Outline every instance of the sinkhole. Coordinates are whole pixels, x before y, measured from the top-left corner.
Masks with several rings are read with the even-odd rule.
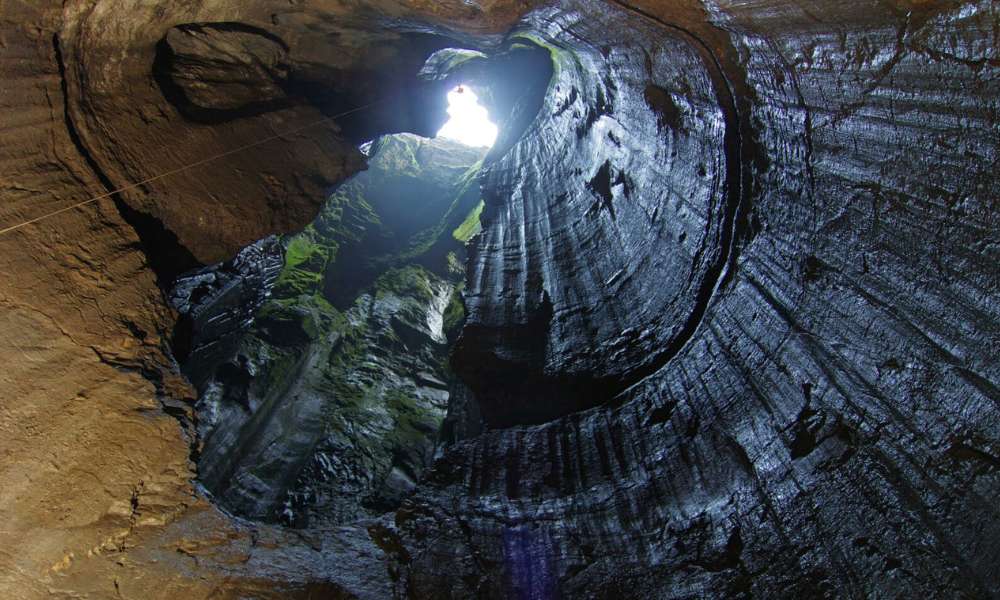
[[[492,57],[468,51],[440,51],[438,64],[464,64],[470,75],[433,70],[419,106],[441,121],[418,129],[434,138],[408,133],[378,134],[378,115],[352,125],[369,166],[333,188],[315,220],[298,234],[268,237],[244,248],[233,260],[184,274],[174,282],[170,301],[182,316],[174,340],[175,357],[197,391],[198,479],[217,504],[241,517],[299,527],[332,527],[391,511],[413,490],[441,445],[450,439],[453,392],[466,389],[450,363],[450,353],[465,321],[464,293],[468,244],[480,230],[484,205],[479,176],[484,165],[496,160],[519,139],[541,105],[552,70],[547,50],[522,48]]]

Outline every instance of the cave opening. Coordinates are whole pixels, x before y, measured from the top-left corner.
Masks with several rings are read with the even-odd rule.
[[[449,91],[447,95],[449,119],[438,132],[437,136],[455,140],[472,147],[492,147],[498,135],[498,127],[491,120],[487,109],[479,103],[479,99],[473,90],[466,85],[462,84]]]
[[[482,171],[505,153],[494,144],[503,137],[506,150],[512,148],[541,108],[553,70],[547,50],[524,43],[491,54],[447,48],[433,52],[424,66],[426,124],[438,119],[435,138],[409,133],[382,133],[358,145],[368,167],[333,188],[315,220],[298,233],[268,237],[243,248],[233,259],[184,274],[176,279],[169,298],[181,315],[174,336],[174,355],[197,391],[198,480],[221,507],[243,517],[298,527],[334,526],[393,510],[411,492],[441,446],[450,440],[449,419],[455,390],[466,389],[451,367],[451,351],[465,321],[466,264],[469,244],[480,231],[484,204],[480,187]],[[360,137],[375,129],[356,118],[350,131]],[[526,80],[514,74],[530,65]]]
[[[18,550],[0,555],[0,597],[715,598],[776,597],[988,597],[999,588],[1000,520],[991,501],[1000,491],[1000,244],[998,210],[1000,67],[997,3],[985,0],[842,3],[789,0],[642,2],[611,0],[440,2],[41,0],[3,4],[5,146],[0,152],[5,277],[0,351],[3,546]],[[459,85],[473,92],[498,129],[490,147],[435,136],[448,122],[447,94]]]

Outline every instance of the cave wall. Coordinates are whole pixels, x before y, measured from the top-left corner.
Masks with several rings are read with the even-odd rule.
[[[114,575],[109,564],[99,579],[56,582],[80,560],[103,553],[116,554],[134,544],[136,527],[160,527],[194,500],[190,495],[187,443],[175,417],[166,415],[157,397],[168,395],[182,403],[188,388],[177,376],[147,379],[143,374],[147,365],[169,364],[158,348],[170,318],[134,233],[109,202],[54,217],[46,228],[17,230],[0,238],[4,282],[0,300],[0,354],[3,358],[0,400],[2,479],[0,490],[4,548],[0,553],[0,596],[30,598],[96,589],[109,596]],[[61,12],[56,3],[3,3],[0,61],[4,79],[0,182],[4,226],[51,211],[102,191],[101,183],[78,152],[65,123],[61,73],[53,52],[52,35],[61,25]],[[140,498],[146,515],[141,526],[133,511],[132,498]]]
[[[168,344],[176,317],[160,292],[165,272],[226,257],[265,234],[296,229],[314,218],[329,186],[363,165],[353,146],[337,139],[332,126],[287,140],[275,140],[267,152],[228,155],[198,170],[153,181],[139,190],[68,211],[0,236],[4,282],[0,287],[0,428],[2,439],[0,596],[16,598],[67,597],[288,597],[297,593],[338,594],[346,586],[383,598],[389,590],[382,554],[363,528],[344,527],[336,540],[302,542],[302,537],[234,521],[194,493],[190,410],[195,395],[169,356]],[[321,109],[304,105],[215,124],[190,121],[161,93],[152,71],[158,42],[176,25],[209,21],[240,22],[270,30],[275,7],[288,12],[290,3],[216,2],[199,6],[183,3],[4,1],[0,3],[0,74],[1,78],[0,213],[4,228],[318,119]],[[390,22],[413,19],[488,35],[504,30],[518,13],[511,3],[495,1],[482,10],[459,3],[366,3],[365,8],[331,2],[301,9],[302,23],[288,26],[289,31],[323,30],[325,21],[343,22],[359,8],[373,9],[359,21],[372,24],[376,13]],[[365,36],[344,35],[355,60],[367,60]],[[330,563],[344,564],[343,577],[323,575]],[[155,257],[168,268],[153,270]]]
[[[408,572],[417,597],[445,588],[456,597],[865,597],[870,596],[989,597],[996,590],[996,511],[989,500],[997,490],[997,199],[997,14],[993,3],[969,3],[960,7],[871,5],[836,8],[827,3],[706,4],[714,31],[685,20],[662,23],[665,10],[654,4],[604,12],[593,4],[563,4],[527,18],[555,44],[580,49],[599,65],[562,71],[552,101],[529,134],[487,177],[485,196],[495,198],[469,271],[470,317],[460,343],[471,363],[500,365],[493,373],[467,366],[478,401],[503,413],[491,431],[452,447],[416,500],[396,515],[401,538],[418,549]],[[685,117],[705,104],[724,103],[659,66],[654,50],[666,47],[671,23],[687,30],[683,43],[708,49],[736,94],[734,112],[706,120],[737,134],[740,188],[713,186],[714,194],[741,193],[726,264],[695,328],[674,355],[663,356],[685,297],[670,294],[698,255],[675,241],[686,230],[691,242],[712,238],[712,216],[689,201],[699,182],[694,164],[684,164]],[[613,185],[611,197],[594,194],[592,174],[621,161],[617,145],[598,138],[615,132],[629,159],[650,151],[647,178],[668,171],[671,186]],[[609,106],[587,137],[559,110],[576,88],[587,107]],[[675,108],[665,126],[640,100],[649,81],[670,92]],[[509,381],[528,364],[544,365],[537,395]],[[704,64],[673,50],[669,66],[691,78],[704,71]],[[577,410],[602,401],[607,405],[533,425],[542,410]],[[710,129],[694,142],[715,145],[715,156],[732,157]],[[609,31],[627,31],[628,43],[646,49],[652,60],[618,42]],[[595,387],[590,377],[618,370],[610,387]],[[680,138],[677,167],[660,150]],[[432,569],[441,562],[462,566],[462,577]],[[588,41],[611,39],[610,49],[588,48]],[[724,163],[703,170],[716,179]]]
[[[203,175],[159,180],[135,192],[0,237],[3,372],[0,590],[13,597],[192,597],[405,594],[523,596],[909,595],[989,597],[996,586],[997,392],[997,241],[996,213],[998,18],[994,2],[790,2],[572,3],[557,18],[530,16],[527,24],[573,47],[593,49],[628,22],[634,47],[687,44],[684,77],[698,81],[717,59],[727,84],[691,95],[703,110],[719,112],[726,87],[736,106],[741,204],[724,268],[694,331],[669,359],[640,356],[602,367],[611,375],[590,398],[571,395],[580,372],[545,332],[526,347],[546,359],[542,378],[560,408],[525,420],[549,422],[490,431],[449,448],[415,500],[377,526],[339,528],[335,535],[299,534],[231,521],[193,493],[184,421],[192,394],[167,357],[164,342],[173,323],[143,244],[167,243],[166,267],[220,259],[269,232],[293,230],[313,217],[326,187],[361,165],[344,141],[281,140],[272,152],[226,157]],[[281,131],[323,113],[307,103],[219,123],[193,122],[164,97],[150,71],[158,42],[177,24],[225,21],[271,30],[271,4],[302,9],[283,37],[291,49],[335,15],[354,14],[347,4],[223,3],[200,6],[102,2],[0,2],[0,69],[4,80],[0,181],[5,225]],[[624,198],[624,184],[610,186],[616,211],[595,210],[587,184],[618,151],[590,136],[629,132],[622,145],[656,155],[676,132],[664,107],[669,84],[645,102],[641,64],[612,52],[586,56],[631,91],[581,139],[571,118],[546,118],[524,142],[557,159],[568,145],[594,149],[581,173],[566,173],[569,216],[618,246],[611,255],[592,247],[576,259],[600,272],[627,266],[637,284],[657,261],[635,264],[628,253],[650,242],[617,221],[642,223],[637,206],[656,206],[657,197]],[[562,259],[553,270],[519,264],[508,294],[491,297],[480,290],[482,325],[523,324],[533,311],[572,320],[575,301],[556,286],[571,281],[599,314],[642,328],[661,312],[655,305],[632,316],[635,298],[604,293],[620,280],[583,285]],[[476,265],[503,265],[497,254],[521,231],[528,257],[553,256],[543,243],[578,248],[564,223],[552,239],[539,219],[551,198],[521,192],[510,206],[495,196]],[[368,5],[391,22],[414,20],[490,36],[506,30],[531,6],[520,2],[378,4]],[[492,176],[497,190],[531,182],[532,167],[510,160]],[[574,330],[579,349],[594,356],[616,333],[597,325]],[[523,356],[522,333],[479,338],[483,348]],[[578,88],[594,110],[599,83],[582,72]],[[683,305],[649,282],[664,309]],[[537,184],[562,185],[563,163]],[[694,214],[689,237],[708,231]],[[658,340],[671,340],[669,329],[649,328]],[[612,405],[566,414],[599,403],[613,393]],[[678,222],[655,226],[679,236]]]
[[[665,361],[690,336],[727,262],[737,210],[742,200],[737,123],[730,93],[712,56],[685,35],[635,17],[617,36],[603,32],[619,14],[613,10],[595,20],[585,6],[562,5],[533,13],[524,27],[551,47],[556,72],[537,119],[516,145],[489,166],[483,180],[486,201],[484,234],[475,239],[469,277],[469,322],[455,352],[455,364],[478,396],[488,421],[503,425],[543,420],[609,400],[614,392]]]

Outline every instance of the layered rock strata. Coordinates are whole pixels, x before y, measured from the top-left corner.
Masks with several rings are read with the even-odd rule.
[[[811,1],[571,2],[543,8],[518,2],[369,4],[259,2],[201,5],[101,1],[0,4],[5,140],[0,155],[3,219],[12,223],[323,118],[322,95],[287,87],[285,67],[323,38],[370,82],[399,62],[366,62],[373,47],[408,49],[403,32],[442,35],[414,65],[440,47],[466,45],[493,52],[505,31],[550,49],[556,67],[540,113],[485,173],[483,229],[469,265],[469,319],[453,362],[465,380],[452,444],[397,510],[382,518],[300,532],[229,518],[191,491],[191,392],[170,362],[167,345],[175,319],[157,288],[190,266],[227,259],[251,241],[307,224],[332,186],[361,166],[354,132],[318,128],[276,139],[277,148],[222,158],[211,170],[155,181],[86,210],[61,213],[43,226],[0,236],[3,287],[2,517],[0,588],[11,597],[387,597],[991,597],[996,587],[998,416],[997,111],[998,11],[991,1],[834,3]],[[254,56],[262,63],[249,71],[236,59],[210,65],[225,94],[185,93],[190,105],[169,99],[152,68],[171,30],[206,26],[227,43],[227,57]],[[178,40],[171,72],[179,87],[199,50]],[[225,117],[207,119],[191,107],[213,102]],[[249,36],[260,30],[281,39],[276,46]],[[251,77],[261,96],[249,96],[241,77]],[[417,128],[397,106],[400,129]]]
[[[997,305],[996,100],[995,7],[983,2],[951,8],[883,7],[843,14],[829,7],[709,4],[712,29],[663,18],[656,4],[608,10],[565,3],[527,18],[555,54],[572,49],[532,130],[485,175],[484,229],[470,262],[467,324],[454,359],[495,428],[452,447],[395,521],[403,544],[410,549],[410,588],[417,598],[445,591],[456,597],[845,597],[870,596],[990,597],[995,587],[996,516],[987,499],[997,487]]]

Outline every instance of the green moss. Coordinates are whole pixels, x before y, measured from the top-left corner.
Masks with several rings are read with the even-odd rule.
[[[418,177],[423,170],[418,157],[418,152],[423,142],[420,137],[409,135],[395,135],[387,137],[381,149],[373,161],[375,167],[398,176],[409,176]]]
[[[481,231],[481,226],[480,217],[484,207],[484,203],[481,199],[476,206],[468,215],[459,227],[452,232],[452,236],[457,240],[463,243],[467,242]]]
[[[300,233],[285,238],[285,263],[273,290],[275,298],[298,298],[304,296],[321,296],[326,273],[335,263],[344,245],[360,243],[370,231],[377,230],[380,224],[378,216],[363,196],[364,188],[355,181],[346,184],[328,199],[317,219]]]
[[[366,187],[356,179],[345,184],[329,197],[314,225],[317,238],[324,241],[334,241],[339,244],[360,242],[368,231],[381,225],[379,216],[365,196]]]
[[[461,281],[465,273],[465,265],[457,256],[456,252],[447,252],[446,259],[448,279],[450,280]]]
[[[410,296],[424,303],[430,302],[435,297],[431,284],[431,275],[422,267],[415,265],[410,265],[405,267],[391,269],[382,274],[375,282],[375,292],[377,297],[390,293],[394,295],[403,297]]]
[[[432,431],[439,426],[440,418],[434,410],[419,406],[413,395],[402,389],[395,388],[386,390],[382,399],[395,420],[395,426],[389,436],[390,441],[398,448],[410,448],[425,444],[428,438],[428,431]]]
[[[362,408],[371,402],[371,390],[369,386],[359,384],[351,375],[352,371],[357,370],[364,358],[364,353],[367,347],[364,338],[366,326],[356,327],[345,326],[342,334],[328,359],[328,368],[324,370],[323,378],[327,386],[331,391],[330,400],[323,409],[327,420],[335,419],[346,410],[353,411]]]
[[[443,315],[443,329],[446,336],[451,339],[464,322],[466,315],[464,303],[462,296],[464,289],[464,282],[455,287]]]
[[[338,246],[336,240],[325,239],[317,233],[311,224],[302,233],[286,238],[285,262],[274,288],[275,295],[279,297],[295,297],[314,294],[322,284],[323,274],[328,263],[336,257]]]
[[[318,249],[317,245],[306,235],[298,235],[291,238],[287,243],[285,253],[285,268],[294,268],[313,259]]]

